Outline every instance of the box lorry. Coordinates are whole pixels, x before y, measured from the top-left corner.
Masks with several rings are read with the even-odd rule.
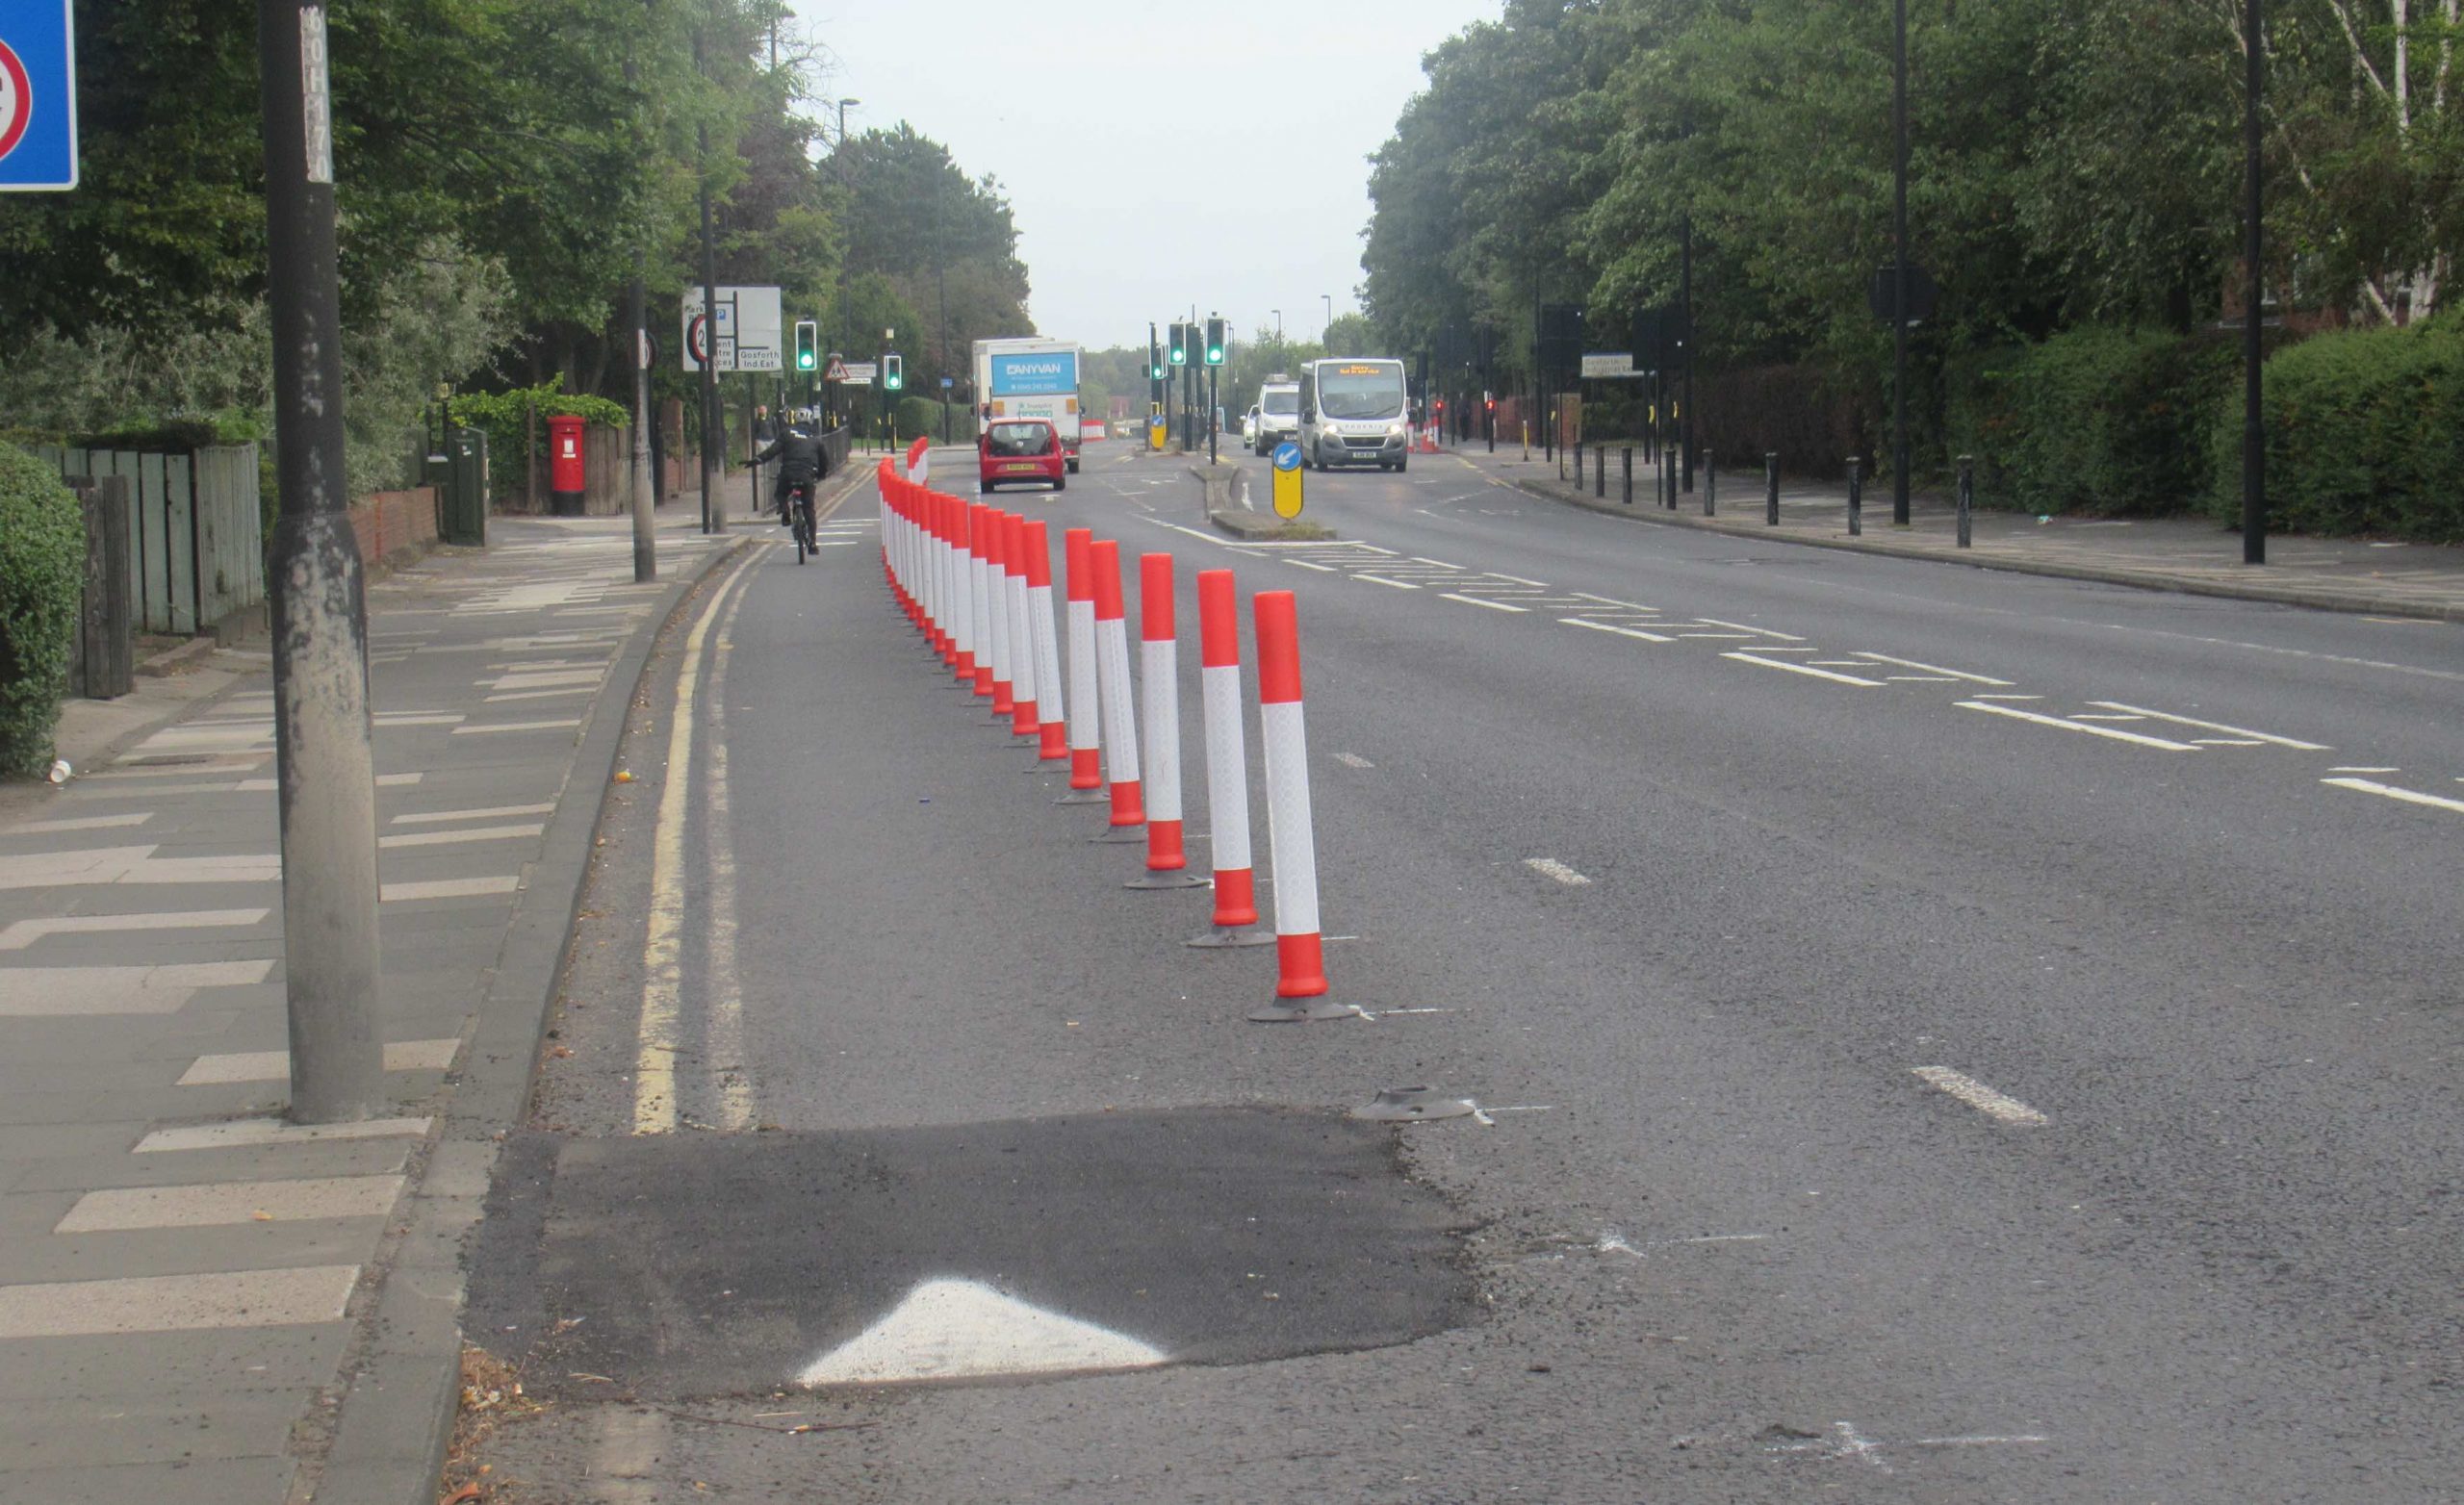
[[[1080,382],[1081,346],[1074,343],[1038,338],[1010,338],[973,342],[974,388],[980,435],[1001,420],[1028,418],[1047,420],[1062,439],[1068,472],[1080,471]]]

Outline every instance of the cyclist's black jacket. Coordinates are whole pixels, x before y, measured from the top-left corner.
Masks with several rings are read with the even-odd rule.
[[[827,457],[819,439],[792,430],[759,452],[757,463],[768,464],[775,459],[780,463],[779,478],[783,481],[813,481],[825,476],[827,470]]]

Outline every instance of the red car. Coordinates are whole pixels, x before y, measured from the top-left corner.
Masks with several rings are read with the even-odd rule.
[[[979,439],[979,491],[988,495],[1001,484],[1023,481],[1046,481],[1055,492],[1065,489],[1066,456],[1060,437],[1050,421],[1040,419],[1002,419],[991,421]]]

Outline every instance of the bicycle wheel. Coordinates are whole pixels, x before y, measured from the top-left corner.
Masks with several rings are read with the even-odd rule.
[[[798,501],[792,529],[797,552],[797,562],[800,567],[805,564],[808,553],[816,551],[810,509],[808,503]]]

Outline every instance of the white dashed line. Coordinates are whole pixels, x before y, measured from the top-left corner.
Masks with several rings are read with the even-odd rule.
[[[1502,612],[1521,614],[1527,612],[1525,607],[1451,593],[1441,593],[1441,599],[1480,606]]]
[[[2355,778],[2331,778],[2321,780],[2329,785],[2370,793],[2393,800],[2464,813],[2464,801],[2441,797]]]
[[[1337,761],[1356,769],[1371,769],[1376,767],[1372,761],[1349,752],[1338,752],[1331,754]]]
[[[1410,556],[1414,562],[1428,565],[1447,570],[1463,570],[1468,568],[1422,556]],[[1454,500],[1469,499],[1467,497],[1459,498],[1450,498]]]
[[[1722,620],[1705,617],[1698,620],[1708,625],[1727,627],[1789,643],[1801,643],[1806,641],[1803,637]]]
[[[1492,571],[1487,573],[1490,578],[1501,579],[1544,590],[1553,588],[1547,583]]]
[[[2013,681],[1977,675],[1922,662],[1863,650],[1856,650],[1856,656],[1876,662],[1920,670],[1930,675],[1945,676],[1972,682],[1999,686],[2010,686]]]
[[[1923,1081],[1964,1103],[2002,1122],[2017,1125],[2042,1125],[2049,1122],[2044,1114],[2030,1107],[1948,1067],[1938,1066],[1921,1066],[1911,1069]]]
[[[1591,880],[1562,862],[1551,857],[1528,857],[1524,860],[1524,865],[1567,886],[1584,886],[1590,883]]]
[[[1972,700],[1956,702],[1960,707],[1979,710],[2051,727],[2075,731],[2160,750],[2185,752],[2200,751],[2194,746],[2057,717],[2043,715],[2015,707]]]
[[[1287,556],[1284,562],[1322,573],[1339,573],[1334,567],[1313,562],[1309,560]]]
[[[1656,643],[1667,643],[1673,641],[1670,637],[1641,629],[1605,624],[1577,617],[1558,618],[1562,624]]]
[[[1765,657],[1742,650],[1731,650],[1721,655],[1727,658],[1859,687],[1881,687],[1882,681],[1834,672],[1789,661]]]
[[[2088,702],[2111,710],[2160,720],[2241,738],[2248,738],[2297,751],[2330,751],[2326,746],[2274,735],[2243,727],[2152,710],[2121,702],[2106,701]]]
[[[1394,579],[1364,572],[1352,574],[1351,578],[1404,590],[1420,590],[1421,586],[1410,582]]]

